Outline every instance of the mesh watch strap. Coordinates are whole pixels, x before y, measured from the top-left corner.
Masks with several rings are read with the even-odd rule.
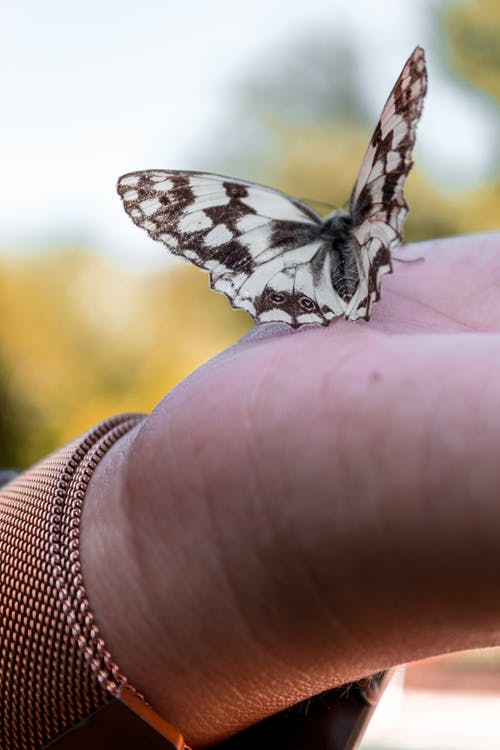
[[[95,466],[110,447],[143,418],[138,415],[125,415],[107,420],[62,450],[49,457],[25,474],[13,479],[0,493],[0,717],[0,750],[38,750],[107,704],[120,698],[125,690],[127,696],[134,696],[134,691],[108,651],[94,620],[83,584],[79,558],[79,529],[84,493]]]

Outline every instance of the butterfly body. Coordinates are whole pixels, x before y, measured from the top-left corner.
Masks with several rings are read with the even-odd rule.
[[[338,210],[324,218],[306,204],[279,191],[257,184],[213,174],[170,170],[149,170],[127,174],[119,180],[118,191],[132,220],[171,251],[208,271],[212,288],[226,295],[234,307],[246,310],[258,323],[283,321],[296,328],[308,324],[328,325],[332,319],[343,316],[350,320],[369,319],[372,305],[380,296],[381,276],[392,271],[390,250],[401,241],[403,224],[408,211],[403,192],[404,181],[411,166],[411,155],[427,81],[423,49],[417,47],[407,62],[387,101],[366,153],[350,199],[348,211]]]
[[[332,264],[332,281],[334,288],[346,303],[350,300],[359,282],[359,276],[355,252],[355,243],[353,233],[353,223],[351,215],[347,211],[339,210],[324,219],[323,236],[331,242]]]

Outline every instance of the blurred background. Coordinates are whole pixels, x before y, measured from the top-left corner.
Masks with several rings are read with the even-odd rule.
[[[250,3],[161,0],[88,0],[81,6],[59,0],[22,0],[4,5],[0,30],[0,69],[2,100],[0,151],[0,465],[25,467],[104,417],[126,410],[149,411],[167,390],[205,360],[233,342],[252,325],[246,313],[233,311],[225,297],[208,291],[208,275],[171,256],[128,219],[114,188],[119,174],[147,168],[197,169],[263,182],[300,197],[342,207],[348,199],[369,138],[396,77],[416,43],[426,48],[430,83],[407,192],[411,209],[406,228],[407,241],[500,228],[500,5],[494,0],[459,2],[428,0],[342,2],[338,0],[254,0]]]
[[[252,325],[245,313],[233,311],[225,297],[209,292],[207,275],[174,258],[129,221],[114,190],[117,177],[131,170],[154,168],[205,170],[262,182],[302,198],[340,207],[347,201],[369,138],[396,77],[416,44],[426,47],[430,84],[406,193],[411,209],[405,236],[409,240],[500,229],[500,4],[494,0],[376,0],[310,0],[252,0],[251,4],[224,0],[180,2],[176,0],[89,0],[77,5],[59,0],[22,0],[3,6],[0,33],[0,70],[2,99],[0,155],[0,466],[25,467],[103,418],[121,411],[148,411],[176,383],[203,362],[238,339]]]

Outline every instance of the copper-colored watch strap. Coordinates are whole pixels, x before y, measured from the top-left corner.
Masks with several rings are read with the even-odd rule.
[[[38,750],[121,694],[122,690],[133,691],[126,678],[107,650],[90,609],[81,574],[79,556],[79,525],[85,490],[94,469],[102,456],[116,441],[140,421],[140,415],[126,415],[108,420],[4,487],[0,494],[0,586],[0,750]]]

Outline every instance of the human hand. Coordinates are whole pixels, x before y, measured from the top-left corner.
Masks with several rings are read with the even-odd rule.
[[[205,746],[308,696],[388,666],[437,653],[500,643],[500,234],[490,234],[423,243],[397,250],[396,257],[425,257],[425,263],[396,264],[394,276],[384,279],[383,295],[369,324],[338,320],[327,327],[292,332],[285,324],[260,327],[175,387],[137,429],[120,440],[98,466],[88,490],[82,524],[82,565],[88,593],[98,624],[115,659],[148,700],[196,746]]]

